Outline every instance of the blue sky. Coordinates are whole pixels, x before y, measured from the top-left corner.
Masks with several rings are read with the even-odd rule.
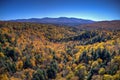
[[[36,18],[51,17],[74,17],[78,18],[89,19],[97,21],[108,20],[120,20],[120,0],[0,0],[0,20],[20,19]]]

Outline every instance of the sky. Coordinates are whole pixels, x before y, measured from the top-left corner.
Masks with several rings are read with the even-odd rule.
[[[50,18],[65,17],[73,17],[77,18],[88,19],[97,21],[108,20],[120,20],[120,0],[0,0],[0,20],[5,20],[20,19],[37,18],[52,17]]]

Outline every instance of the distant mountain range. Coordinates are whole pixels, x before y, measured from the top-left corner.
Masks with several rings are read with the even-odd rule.
[[[110,30],[114,29],[118,29],[116,30],[120,29],[120,20],[106,21],[95,21],[86,19],[74,18],[63,17],[55,18],[51,18],[48,17],[44,18],[37,18],[23,19],[9,20],[11,22],[28,22],[37,23],[50,24],[61,25],[65,26],[63,25],[69,26],[76,27],[80,29],[90,30],[93,29],[112,29]]]
[[[83,24],[88,24],[96,22],[94,21],[85,19],[73,18],[62,17],[56,18],[51,18],[47,17],[45,18],[37,18],[23,19],[10,20],[8,21],[17,22],[30,22],[39,23],[52,24],[64,25],[71,26],[75,26]]]

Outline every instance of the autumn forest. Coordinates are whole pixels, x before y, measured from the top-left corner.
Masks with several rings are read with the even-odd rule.
[[[120,80],[120,25],[118,25],[114,22],[117,26],[118,27],[111,27],[110,23],[106,28],[106,25],[102,23],[98,24],[98,23],[85,26],[85,25],[77,27],[70,27],[62,25],[47,24],[43,24],[26,22],[18,22],[0,21],[0,80]],[[95,26],[100,25],[104,27],[97,27]],[[87,28],[85,27],[89,27],[89,29]]]

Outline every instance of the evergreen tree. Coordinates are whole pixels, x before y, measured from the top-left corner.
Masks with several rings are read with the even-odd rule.
[[[36,73],[33,74],[33,76],[32,80],[46,80],[45,70],[44,72],[44,70],[38,69]]]

